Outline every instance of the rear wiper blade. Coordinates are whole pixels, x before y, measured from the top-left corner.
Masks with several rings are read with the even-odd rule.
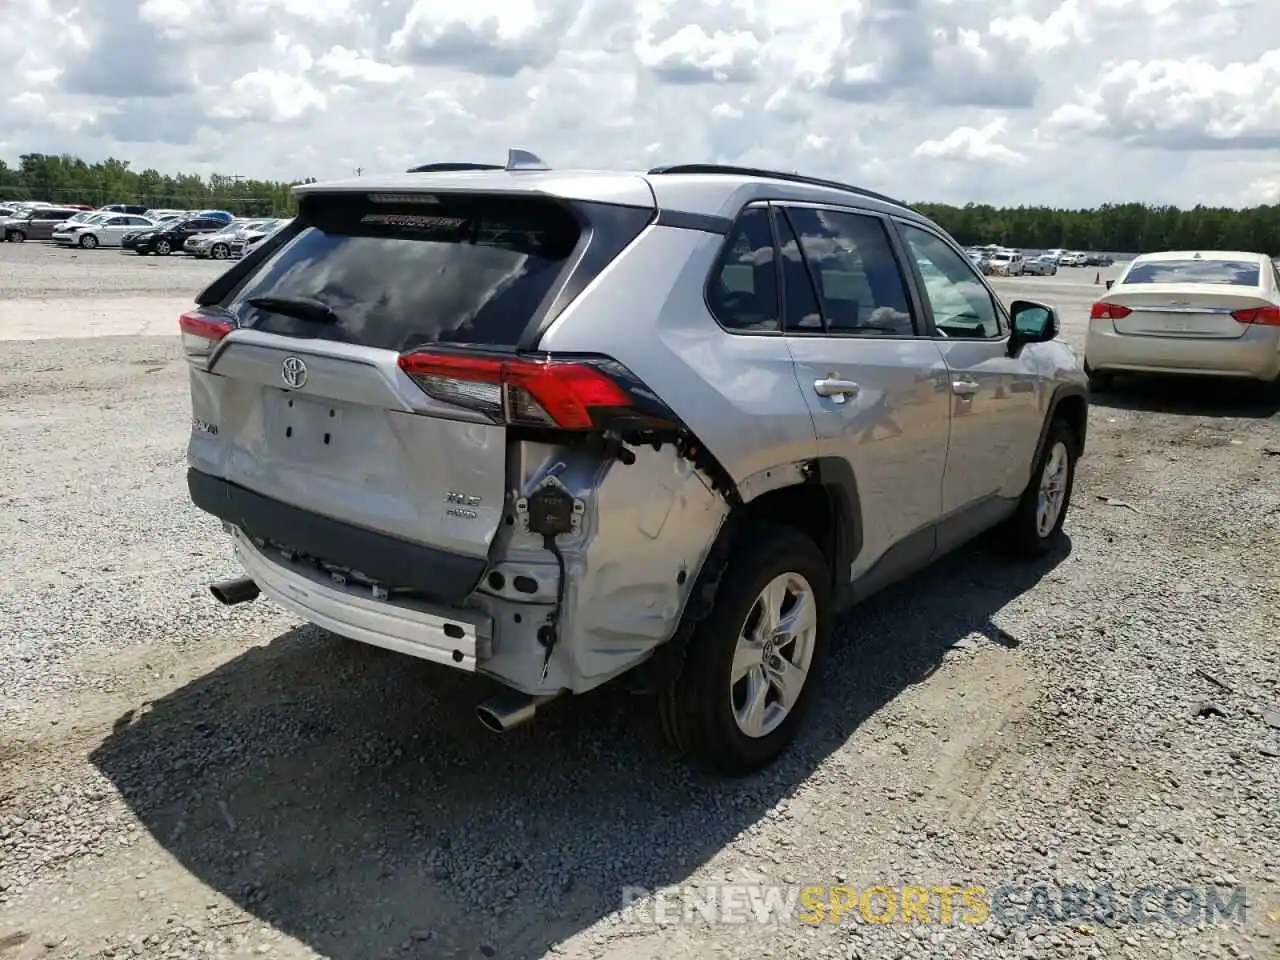
[[[317,299],[301,297],[292,298],[288,297],[262,296],[250,298],[245,302],[254,307],[301,320],[329,323],[338,323],[342,317],[327,304]]]

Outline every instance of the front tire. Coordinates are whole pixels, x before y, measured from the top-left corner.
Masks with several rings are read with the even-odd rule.
[[[1006,523],[1004,532],[1006,544],[1014,555],[1029,559],[1041,557],[1050,551],[1061,535],[1072,495],[1076,465],[1079,455],[1079,444],[1074,432],[1064,418],[1056,416],[1050,425],[1043,448],[1032,471],[1031,478],[1014,513]]]
[[[98,239],[93,234],[83,234],[79,240],[79,246],[83,249],[88,250],[95,249],[99,244]]]
[[[10,242],[23,243],[27,238],[26,233],[21,230],[13,230],[7,234],[6,239]]]
[[[209,256],[215,260],[224,260],[228,258],[230,251],[227,245],[220,243],[216,243],[209,249]]]
[[[154,252],[160,256],[168,256],[172,251],[170,243],[166,240],[163,239],[156,242],[154,246]]]
[[[660,715],[667,740],[699,768],[721,775],[742,776],[762,769],[783,753],[795,737],[824,660],[833,620],[830,575],[824,556],[811,539],[789,528],[770,524],[752,524],[739,533],[738,546],[724,573],[711,610],[693,631],[681,673],[659,697]]]

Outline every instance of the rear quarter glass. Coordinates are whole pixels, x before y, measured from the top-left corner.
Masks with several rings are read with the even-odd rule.
[[[308,197],[300,214],[305,229],[266,261],[235,293],[227,306],[242,326],[287,336],[325,339],[405,352],[432,343],[514,348],[569,266],[582,231],[577,218],[567,206],[551,200],[513,197],[442,197],[435,204],[370,202],[362,195]],[[338,319],[327,323],[295,318],[251,305],[250,300],[264,296],[320,300],[331,308]]]

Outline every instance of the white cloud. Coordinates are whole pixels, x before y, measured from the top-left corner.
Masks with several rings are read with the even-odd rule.
[[[1280,40],[1260,26],[1275,18],[1265,0],[1045,0],[467,0],[0,0],[6,15],[0,38],[0,151],[10,163],[23,151],[69,152],[90,160],[112,156],[175,172],[227,171],[283,179],[344,176],[353,168],[398,170],[432,160],[501,160],[508,145],[528,146],[559,166],[634,166],[693,161],[739,162],[851,180],[907,199],[1081,205],[1132,198],[1180,204],[1280,200]]]
[[[411,80],[414,72],[411,68],[383,63],[342,46],[334,46],[318,60],[320,68],[341,80],[375,84],[385,84]]]
[[[958,127],[942,138],[922,141],[911,154],[916,157],[978,163],[993,163],[1005,166],[1021,165],[1027,162],[1026,155],[1011,148],[1002,142],[1006,135],[1008,123],[1005,117],[997,116],[981,127],[965,126]]]
[[[1079,102],[1062,105],[1049,118],[1048,127],[1062,129],[1067,135],[1079,131],[1121,139],[1132,143],[1176,148],[1231,149],[1243,145],[1267,149],[1280,148],[1280,47],[1252,61],[1230,61],[1219,66],[1204,57],[1185,60],[1130,60],[1105,66],[1103,74]]]

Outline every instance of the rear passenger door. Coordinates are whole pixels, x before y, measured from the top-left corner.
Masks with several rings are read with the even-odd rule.
[[[1024,347],[1016,356],[1009,357],[1009,321],[1002,304],[959,250],[929,228],[904,221],[895,221],[903,243],[911,258],[936,342],[945,359],[950,378],[951,438],[943,490],[943,511],[961,522],[951,526],[950,534],[962,541],[990,518],[986,510],[998,511],[1008,498],[1019,496],[1027,481],[1042,422],[1043,382],[1037,375],[1033,348]]]
[[[780,251],[785,333],[799,382],[813,418],[822,455],[846,461],[852,468],[861,505],[861,543],[850,572],[853,579],[888,580],[930,560],[935,548],[934,524],[939,517],[949,429],[949,399],[946,370],[941,351],[931,339],[917,335],[919,309],[896,251],[891,229],[883,217],[862,211],[788,203],[773,206]]]

